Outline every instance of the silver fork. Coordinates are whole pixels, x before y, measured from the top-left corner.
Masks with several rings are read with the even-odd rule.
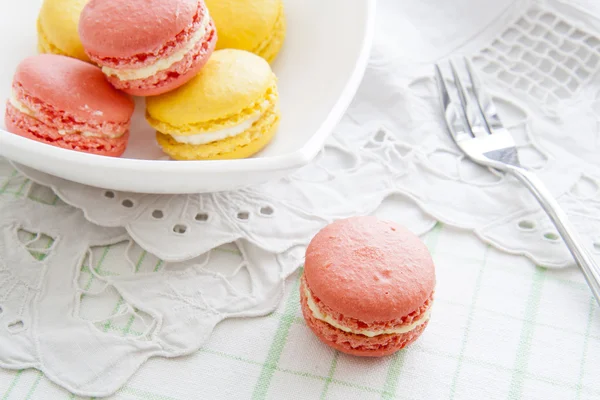
[[[450,66],[457,96],[451,97],[439,65],[435,64],[435,69],[442,107],[450,135],[458,147],[474,162],[513,175],[529,189],[549,216],[566,244],[583,274],[596,300],[600,305],[600,269],[583,245],[579,236],[569,221],[566,214],[539,178],[532,172],[521,166],[516,146],[510,133],[502,124],[492,100],[484,91],[468,60],[463,59],[471,92],[466,90],[454,65],[450,60]]]

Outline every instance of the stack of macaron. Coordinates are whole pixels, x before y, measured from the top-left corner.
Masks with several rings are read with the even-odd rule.
[[[155,140],[172,159],[189,160],[242,158],[251,156],[266,146],[277,130],[279,119],[277,80],[269,64],[280,51],[285,35],[285,18],[281,0],[213,0],[206,3],[202,0],[44,0],[37,21],[39,55],[26,58],[17,68],[13,80],[12,94],[6,105],[6,128],[12,133],[63,148],[107,156],[121,156],[126,149],[134,103],[131,96],[146,96],[146,119],[156,131]]]

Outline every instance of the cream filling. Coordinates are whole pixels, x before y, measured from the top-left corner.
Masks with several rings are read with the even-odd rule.
[[[77,130],[70,131],[64,130],[60,129],[62,130],[57,130],[58,134],[63,136],[69,134],[80,134],[86,137],[101,137],[116,138],[120,137],[125,133],[113,134],[107,134],[94,132],[84,131],[75,131]],[[29,108],[24,104],[17,99],[14,92],[9,99],[10,104],[22,113],[23,113],[37,119],[34,111]]]
[[[17,99],[15,94],[13,93],[9,99],[10,104],[22,113],[28,115],[35,118],[34,111],[29,108],[24,104],[18,100]]]
[[[358,334],[370,337],[387,334],[401,334],[409,332],[413,330],[424,323],[429,320],[431,307],[417,319],[408,325],[404,325],[399,327],[379,330],[374,330],[364,329],[354,330],[344,326],[340,325],[340,323],[330,316],[321,312],[315,302],[314,299],[306,287],[304,289],[307,300],[307,304],[314,317],[336,328],[349,333]]]
[[[210,17],[207,10],[199,28],[192,36],[186,45],[168,57],[162,59],[158,59],[155,63],[145,67],[132,69],[117,69],[104,66],[101,70],[107,75],[114,76],[123,81],[127,81],[147,78],[161,71],[169,68],[176,63],[182,60],[204,37],[210,22]]]
[[[259,120],[262,115],[259,113],[244,121],[234,126],[212,131],[195,133],[191,135],[171,135],[176,142],[194,145],[200,145],[205,144],[235,136],[240,134],[251,128],[254,123]]]
[[[124,135],[124,133],[114,134],[107,134],[94,132],[84,131],[76,131],[58,130],[58,133],[63,136],[69,134],[80,134],[85,137],[104,137],[114,139],[114,138],[118,138]]]

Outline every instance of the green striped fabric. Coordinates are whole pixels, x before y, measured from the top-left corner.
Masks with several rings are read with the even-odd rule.
[[[424,239],[435,259],[438,284],[431,322],[422,337],[408,349],[390,357],[378,359],[355,358],[333,351],[319,342],[305,325],[299,306],[299,273],[289,278],[287,294],[277,310],[266,317],[225,321],[218,326],[206,346],[192,356],[175,359],[152,359],[112,398],[156,400],[211,399],[504,399],[600,399],[600,380],[597,376],[600,363],[600,313],[583,279],[576,269],[550,270],[534,265],[523,257],[503,253],[480,242],[473,234],[438,224]],[[57,386],[37,370],[0,371],[0,395],[2,399],[80,399]],[[0,198],[25,198],[51,206],[64,205],[49,189],[30,183],[4,162],[0,163]],[[91,268],[102,276],[116,273],[112,266],[122,261],[126,247],[124,243],[95,249],[83,263],[80,284],[92,289],[96,283]],[[99,328],[109,335],[138,336],[143,328],[143,312],[123,319],[107,320]],[[31,232],[21,232],[21,240],[35,258],[43,259],[51,249],[51,239]],[[159,271],[164,263],[136,246],[128,250],[136,270],[146,272]],[[113,314],[123,306],[123,300],[115,294]]]

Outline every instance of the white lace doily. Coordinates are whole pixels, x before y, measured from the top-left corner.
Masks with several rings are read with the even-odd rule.
[[[79,210],[64,204],[48,205],[54,195],[48,196],[49,190],[16,176],[3,184],[0,197],[0,352],[0,366],[13,369],[38,368],[50,379],[74,393],[86,396],[105,396],[117,390],[151,356],[174,357],[194,352],[207,340],[215,325],[224,318],[263,315],[273,310],[283,295],[284,280],[301,262],[302,252],[296,249],[280,254],[270,253],[243,240],[213,249],[196,258],[180,263],[164,262],[137,246],[123,228],[103,228],[88,222]],[[5,173],[8,165],[4,160],[0,165]]]
[[[466,161],[447,137],[439,109],[431,65],[408,63],[397,45],[407,40],[391,21],[399,15],[380,9],[378,31],[369,69],[353,104],[324,149],[312,164],[283,180],[240,191],[200,195],[140,195],[85,187],[17,165],[22,174],[52,189],[63,201],[84,211],[60,203],[54,207],[31,200],[47,189],[30,183],[4,161],[0,162],[0,176],[6,178],[0,191],[0,227],[3,237],[0,253],[0,365],[9,368],[35,367],[74,393],[91,396],[107,395],[117,389],[149,356],[169,357],[192,352],[204,342],[216,323],[225,317],[266,314],[279,300],[285,277],[301,263],[304,247],[319,228],[335,219],[358,214],[375,214],[400,222],[419,234],[430,230],[438,221],[471,230],[489,244],[509,252],[524,254],[543,266],[562,267],[572,264],[572,259],[533,197],[515,181]],[[456,51],[472,59],[495,98],[505,122],[517,139],[523,164],[536,170],[565,208],[591,250],[600,256],[600,170],[597,155],[600,138],[600,22],[594,16],[560,1],[521,1],[516,1],[482,32],[471,32]],[[449,54],[446,47],[437,56]]]

